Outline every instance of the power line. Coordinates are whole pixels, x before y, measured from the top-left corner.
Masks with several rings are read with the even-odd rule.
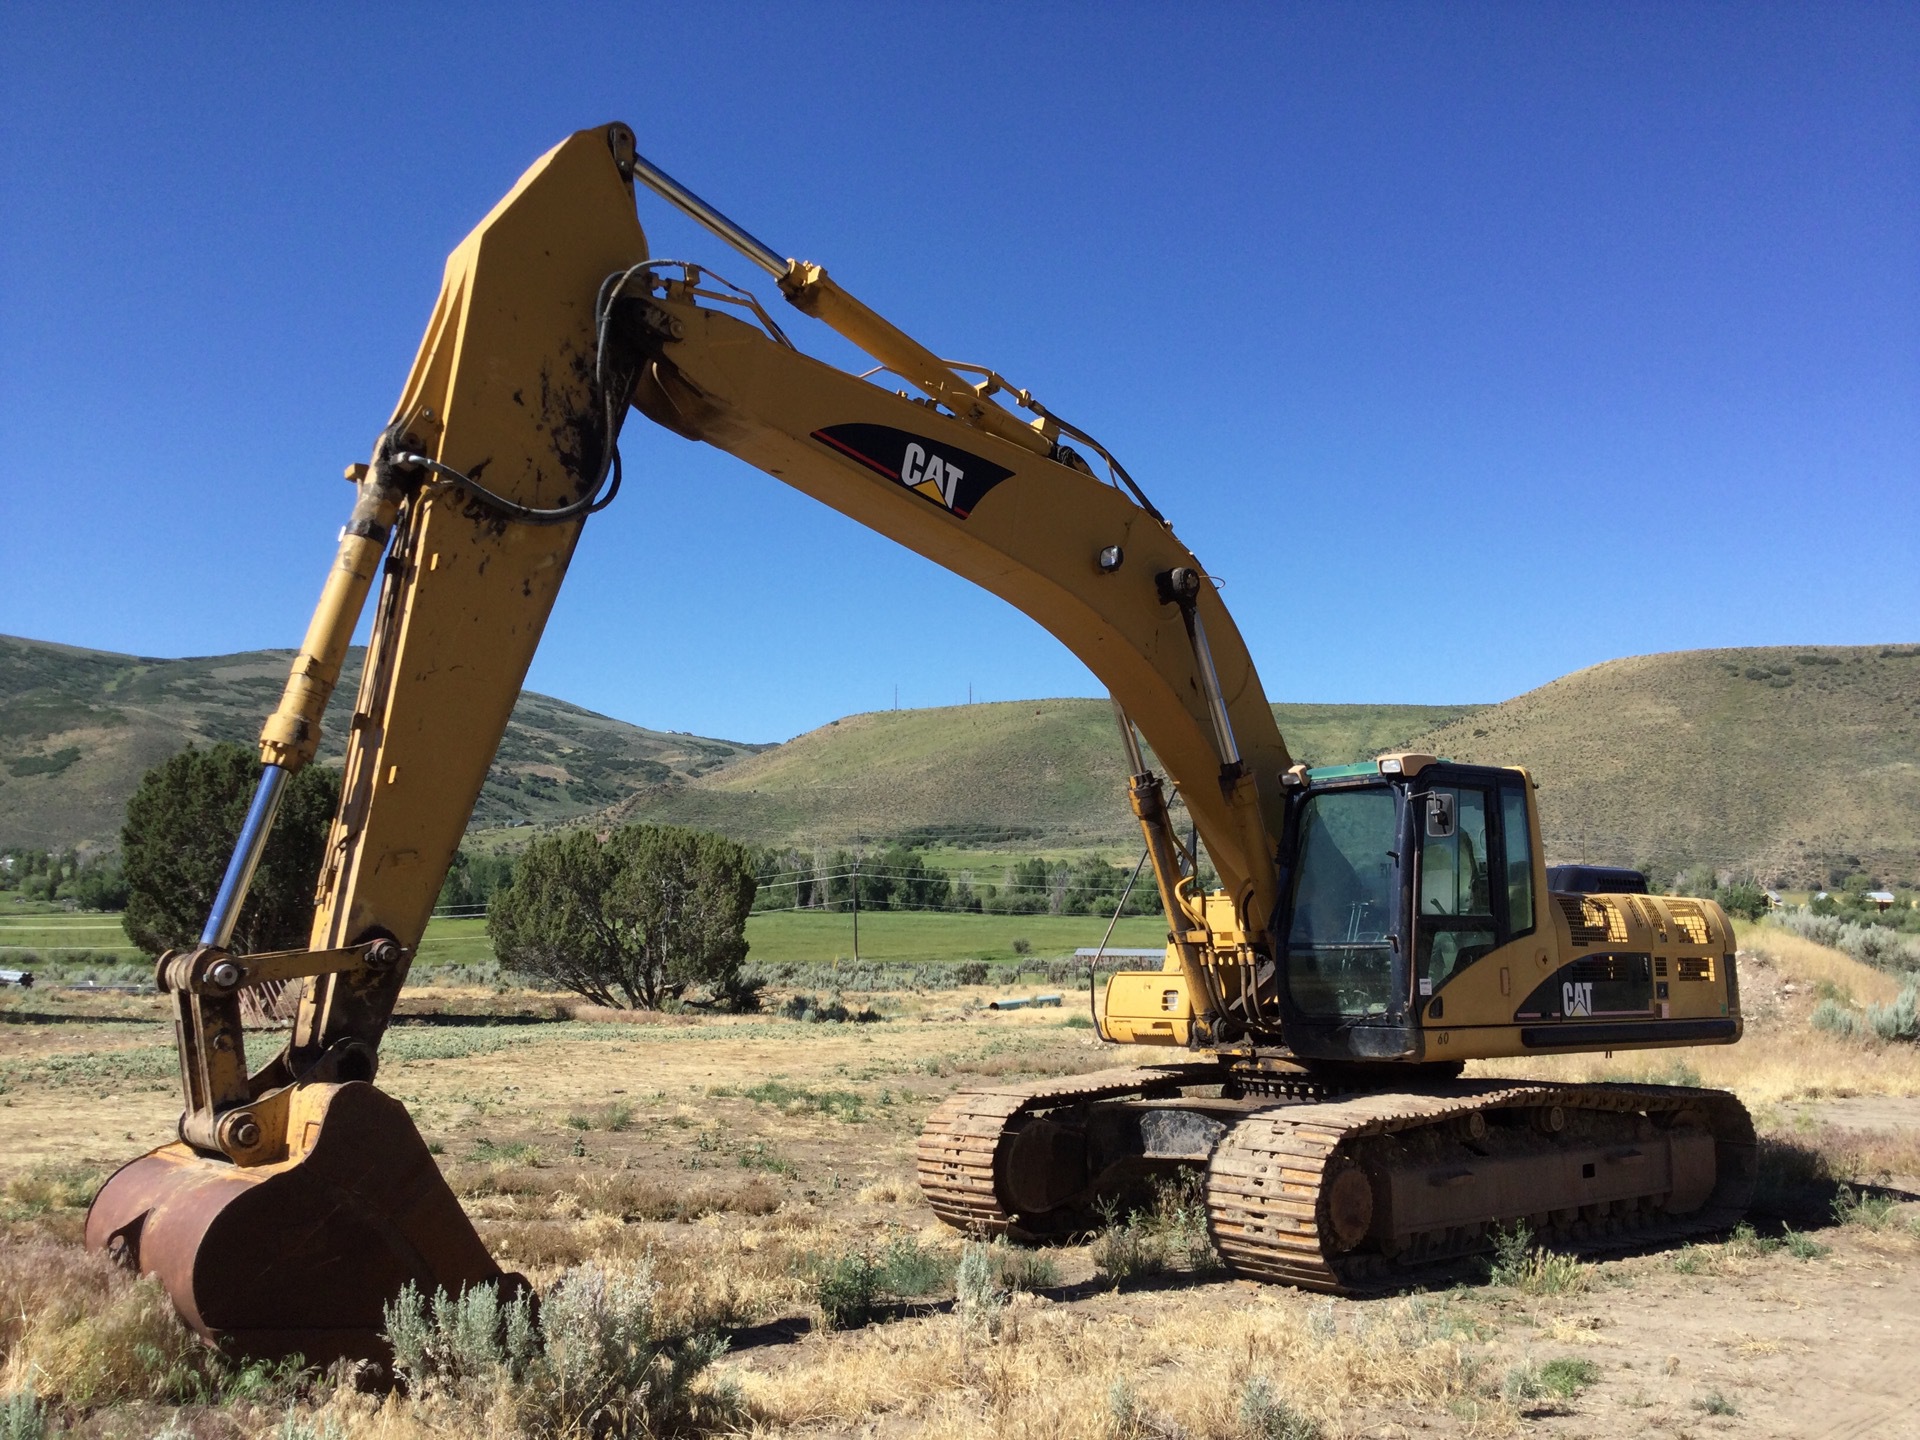
[[[1017,881],[962,881],[934,872],[876,871],[862,867],[787,880],[765,880],[758,882],[760,890],[791,887],[847,879],[855,875],[896,880],[905,884],[934,883],[944,879],[951,885],[965,884],[970,886],[993,885],[1003,889],[1049,890],[1057,888],[1052,879],[1045,883],[1033,883]],[[1113,866],[1116,878],[1114,883],[1117,888],[1125,871]],[[1072,872],[1066,872],[1069,882],[1066,888],[1081,888],[1071,883]]]
[[[1004,911],[980,910],[954,905],[921,905],[909,907],[888,908],[887,913],[903,915],[933,913],[976,915],[986,918],[1012,920],[1034,918],[1066,918],[1098,920],[1097,912],[1066,913],[1056,916],[1044,911]],[[851,915],[850,909],[832,909],[824,906],[793,905],[789,906],[759,908],[751,911],[750,915],[799,913]],[[1129,918],[1151,918],[1159,913],[1157,899],[1153,910],[1140,912]],[[869,904],[867,913],[871,919],[872,908]]]

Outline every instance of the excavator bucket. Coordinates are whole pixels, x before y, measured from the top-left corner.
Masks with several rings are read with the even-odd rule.
[[[297,1354],[313,1365],[344,1358],[386,1361],[383,1309],[409,1281],[425,1293],[489,1284],[517,1291],[527,1282],[495,1265],[402,1105],[367,1082],[303,1086],[293,1098],[287,1159],[249,1168],[203,1156],[181,1142],[163,1146],[123,1167],[102,1186],[87,1215],[86,1245],[161,1281],[185,1322],[208,1340],[251,1358],[282,1358]]]

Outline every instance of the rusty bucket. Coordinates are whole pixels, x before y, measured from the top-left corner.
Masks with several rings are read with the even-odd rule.
[[[503,1273],[488,1253],[401,1103],[365,1082],[301,1086],[291,1112],[288,1159],[249,1168],[207,1157],[180,1143],[165,1145],[122,1168],[103,1185],[87,1214],[86,1245],[161,1281],[184,1321],[206,1339],[249,1358],[278,1359],[297,1354],[313,1365],[345,1358],[386,1361],[383,1309],[409,1281],[426,1293],[486,1284],[523,1289],[524,1278]]]

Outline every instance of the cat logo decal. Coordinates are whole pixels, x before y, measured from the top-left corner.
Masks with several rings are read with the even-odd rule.
[[[864,423],[847,423],[814,430],[811,437],[964,520],[984,494],[1014,472],[951,445],[890,427]]]
[[[1593,1013],[1593,982],[1568,981],[1562,983],[1563,1014],[1568,1017],[1589,1016]]]

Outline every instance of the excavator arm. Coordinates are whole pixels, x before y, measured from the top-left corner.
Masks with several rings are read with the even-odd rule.
[[[619,488],[618,434],[629,403],[666,428],[725,450],[1004,598],[1061,639],[1111,691],[1131,761],[1134,792],[1203,1040],[1220,1039],[1267,943],[1289,758],[1244,642],[1206,573],[1116,461],[992,371],[943,361],[846,293],[820,267],[782,259],[638,157],[627,127],[582,130],[541,159],[454,252],[414,368],[368,465],[352,468],[356,499],[313,621],[261,743],[264,778],[200,945],[162,958],[158,978],[173,1002],[187,1100],[180,1141],[122,1169],[89,1214],[88,1241],[162,1277],[189,1322],[257,1353],[377,1353],[380,1305],[401,1287],[504,1283],[401,1107],[372,1087],[381,1039],[587,517]],[[322,715],[375,578],[379,595],[307,951],[237,957],[227,943],[285,779],[315,757]],[[633,202],[636,178],[687,210],[770,273],[793,306],[837,329],[918,394],[836,369],[800,352],[755,300],[691,266],[651,262]],[[1136,726],[1176,784],[1233,901],[1235,933],[1207,932],[1207,911],[1183,891],[1178,841],[1135,737]],[[238,999],[252,985],[304,981],[294,1033],[279,1055],[250,1069]],[[1107,459],[1106,481],[1062,437]],[[1247,963],[1226,975],[1216,957],[1238,953]]]

